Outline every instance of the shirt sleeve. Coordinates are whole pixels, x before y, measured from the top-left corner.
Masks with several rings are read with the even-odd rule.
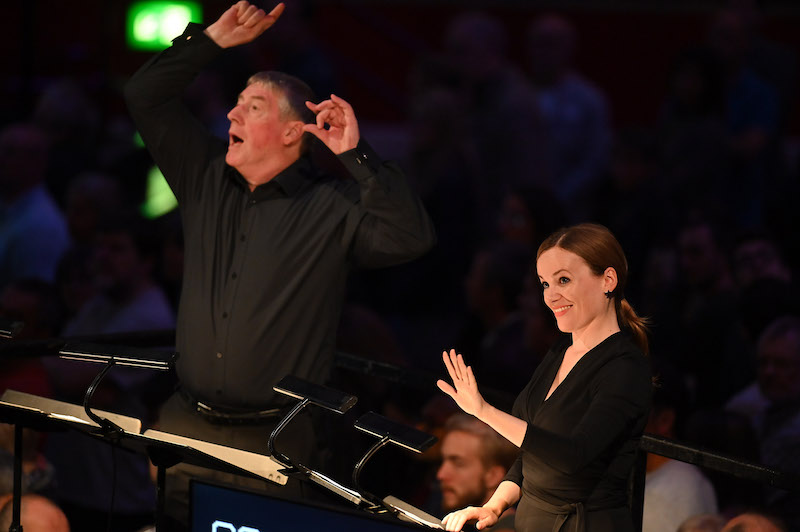
[[[138,70],[125,86],[124,93],[130,114],[147,147],[179,201],[190,192],[189,187],[201,185],[199,177],[203,175],[212,157],[219,156],[224,150],[224,142],[212,136],[188,110],[182,100],[184,90],[207,64],[221,53],[221,48],[204,33],[202,26],[191,23],[182,35],[174,39],[171,47],[156,55]]]
[[[413,192],[405,175],[396,163],[383,161],[365,141],[361,140],[356,148],[340,154],[339,159],[360,187],[360,199],[349,221],[354,224],[354,238],[351,250],[351,258],[357,267],[381,267],[409,261],[425,253],[435,244],[436,238],[433,224],[417,194]]]
[[[509,481],[519,486],[522,486],[523,477],[522,460],[522,453],[520,452],[515,461],[509,469],[503,481]]]
[[[529,452],[568,474],[575,474],[596,458],[615,441],[631,433],[649,410],[652,389],[648,359],[640,353],[631,353],[610,361],[603,366],[591,384],[593,397],[588,410],[569,435],[555,434],[529,423],[521,448],[525,452]]]

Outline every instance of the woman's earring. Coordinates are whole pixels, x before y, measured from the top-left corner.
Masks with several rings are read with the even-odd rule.
[[[607,291],[603,294],[605,295],[607,299],[611,299],[613,295],[614,294],[610,291]]]

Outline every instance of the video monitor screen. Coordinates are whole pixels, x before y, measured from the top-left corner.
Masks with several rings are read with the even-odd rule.
[[[205,483],[193,480],[191,488],[191,532],[295,532],[299,530],[334,532],[407,532],[411,530],[427,530],[431,529],[404,523],[392,518],[374,516],[356,509],[338,509],[303,503]]]

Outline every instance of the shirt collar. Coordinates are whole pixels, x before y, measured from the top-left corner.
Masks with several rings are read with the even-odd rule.
[[[268,182],[258,186],[252,192],[253,198],[259,201],[280,194],[285,197],[290,197],[294,196],[302,189],[306,182],[311,181],[314,176],[314,170],[309,157],[305,154],[289,166]],[[249,191],[249,185],[239,172],[232,167],[226,165],[226,169],[229,175]]]

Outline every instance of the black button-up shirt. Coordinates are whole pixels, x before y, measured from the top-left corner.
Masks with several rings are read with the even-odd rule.
[[[130,112],[146,144],[179,201],[185,234],[185,268],[177,326],[178,374],[184,389],[199,399],[215,406],[262,408],[279,402],[271,387],[288,373],[322,384],[331,370],[335,339],[348,271],[353,267],[377,267],[403,262],[423,254],[435,241],[432,223],[398,167],[384,162],[363,142],[338,157],[354,179],[344,180],[321,175],[304,156],[271,180],[252,191],[239,173],[225,163],[226,143],[210,135],[190,114],[180,100],[185,86],[222,50],[194,24],[170,47],[146,63],[127,84],[125,92]]]

